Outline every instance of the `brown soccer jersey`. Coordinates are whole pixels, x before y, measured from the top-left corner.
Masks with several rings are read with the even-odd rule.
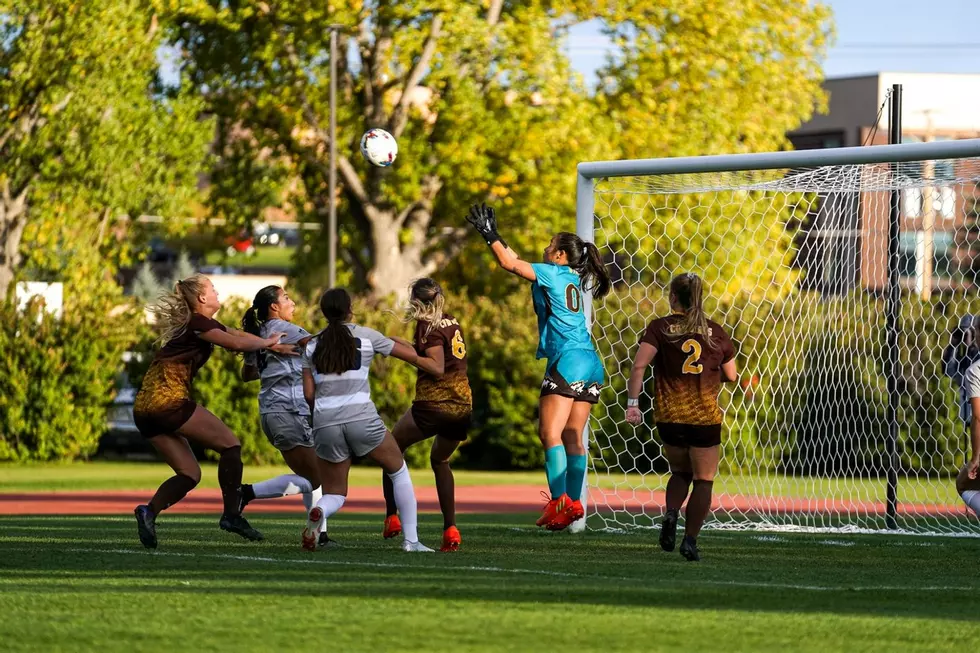
[[[653,320],[640,340],[658,349],[654,361],[655,399],[656,422],[696,425],[714,425],[722,423],[722,413],[718,404],[718,395],[721,384],[721,365],[734,358],[734,348],[730,337],[719,324],[709,321],[709,338],[715,347],[709,347],[704,337],[698,334],[687,334],[680,332],[682,316],[673,315]]]
[[[191,398],[191,385],[195,375],[211,356],[213,345],[199,337],[202,333],[213,330],[227,331],[226,327],[216,320],[194,313],[184,331],[171,340],[158,351],[145,375],[134,403],[134,418],[142,433],[147,436],[174,431],[190,417],[196,405]]]
[[[415,402],[421,402],[446,404],[447,412],[458,412],[464,408],[468,413],[472,404],[472,397],[467,375],[467,353],[462,331],[457,321],[451,315],[445,314],[441,320],[426,334],[429,323],[425,321],[419,321],[415,330],[414,341],[416,353],[424,356],[427,349],[438,346],[442,346],[445,364],[444,375],[440,379],[419,369],[417,380]]]

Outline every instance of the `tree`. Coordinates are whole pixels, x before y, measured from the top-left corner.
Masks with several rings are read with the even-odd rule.
[[[655,156],[769,148],[785,144],[784,133],[808,117],[821,101],[819,61],[828,31],[826,10],[821,5],[753,0],[714,2],[672,0],[652,10],[647,2],[528,1],[354,1],[326,5],[295,0],[199,0],[182,4],[173,41],[185,53],[183,72],[217,116],[229,156],[241,157],[243,142],[254,159],[281,166],[301,180],[295,204],[323,221],[327,212],[328,145],[334,135],[338,141],[343,259],[353,272],[353,280],[380,295],[400,288],[411,278],[441,270],[465,245],[467,234],[462,217],[471,202],[491,200],[519,219],[540,247],[542,236],[558,227],[572,228],[574,164],[583,159],[616,156]],[[594,95],[572,70],[561,45],[569,25],[600,18],[623,51],[602,69],[603,81]],[[399,140],[399,160],[389,169],[371,168],[355,155],[360,134],[369,127],[384,127]],[[333,24],[346,26],[340,35],[338,134],[328,133],[328,35]],[[238,191],[253,187],[255,174],[243,174]],[[236,185],[223,183],[221,192],[230,193]]]
[[[94,230],[82,229],[99,246],[107,245],[106,256],[115,257],[126,250],[126,242],[111,239],[112,227],[127,215],[178,213],[196,190],[197,174],[204,164],[212,127],[200,118],[200,102],[191,96],[169,97],[157,83],[156,52],[163,37],[153,5],[135,0],[105,0],[98,2],[75,2],[71,0],[6,0],[0,3],[0,256],[0,296],[4,296],[24,260],[37,268],[58,268],[80,246],[68,225],[84,222],[98,225]]]

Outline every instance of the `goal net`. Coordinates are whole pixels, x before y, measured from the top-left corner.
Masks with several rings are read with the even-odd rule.
[[[957,344],[954,336],[963,321],[980,314],[978,224],[980,209],[980,157],[980,140],[958,143],[823,151],[814,160],[886,152],[904,162],[808,164],[805,152],[747,156],[755,170],[736,169],[741,157],[688,158],[685,172],[670,173],[670,160],[657,161],[666,172],[628,176],[629,162],[614,162],[610,175],[594,163],[587,177],[580,166],[579,233],[594,239],[613,273],[615,292],[592,304],[592,330],[606,367],[609,384],[590,424],[589,514],[609,529],[657,526],[663,513],[668,466],[655,428],[652,365],[639,401],[645,422],[636,428],[625,421],[626,385],[639,339],[650,319],[668,314],[668,283],[675,274],[692,271],[704,278],[708,317],[724,325],[735,341],[740,380],[724,387],[719,398],[724,411],[722,459],[708,528],[980,534],[980,521],[964,506],[955,489],[955,476],[969,455],[969,434],[960,414],[958,373],[971,357],[980,358],[967,333]],[[699,159],[714,168],[728,167],[726,172],[697,172]],[[907,160],[914,152],[933,152],[928,159]],[[943,149],[974,154],[949,159]]]

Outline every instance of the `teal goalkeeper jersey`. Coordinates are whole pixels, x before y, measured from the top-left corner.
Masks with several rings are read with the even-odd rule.
[[[564,351],[588,349],[595,351],[591,336],[587,327],[582,296],[580,276],[568,267],[549,263],[531,264],[536,276],[536,281],[532,283],[532,295],[539,328],[539,343],[536,355],[538,359],[552,359]]]

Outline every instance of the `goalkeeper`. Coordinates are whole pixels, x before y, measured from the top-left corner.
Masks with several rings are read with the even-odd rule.
[[[585,316],[582,292],[591,292],[598,298],[605,296],[611,288],[611,280],[595,245],[565,231],[554,236],[544,252],[544,263],[529,263],[520,259],[498,235],[494,210],[485,205],[472,207],[467,219],[485,240],[502,268],[532,283],[532,296],[539,327],[538,359],[547,358],[547,365],[539,402],[539,436],[543,446],[550,497],[537,524],[551,530],[562,530],[585,515],[581,501],[586,469],[586,451],[581,438],[592,406],[597,403],[605,378],[603,366],[594,346]]]

